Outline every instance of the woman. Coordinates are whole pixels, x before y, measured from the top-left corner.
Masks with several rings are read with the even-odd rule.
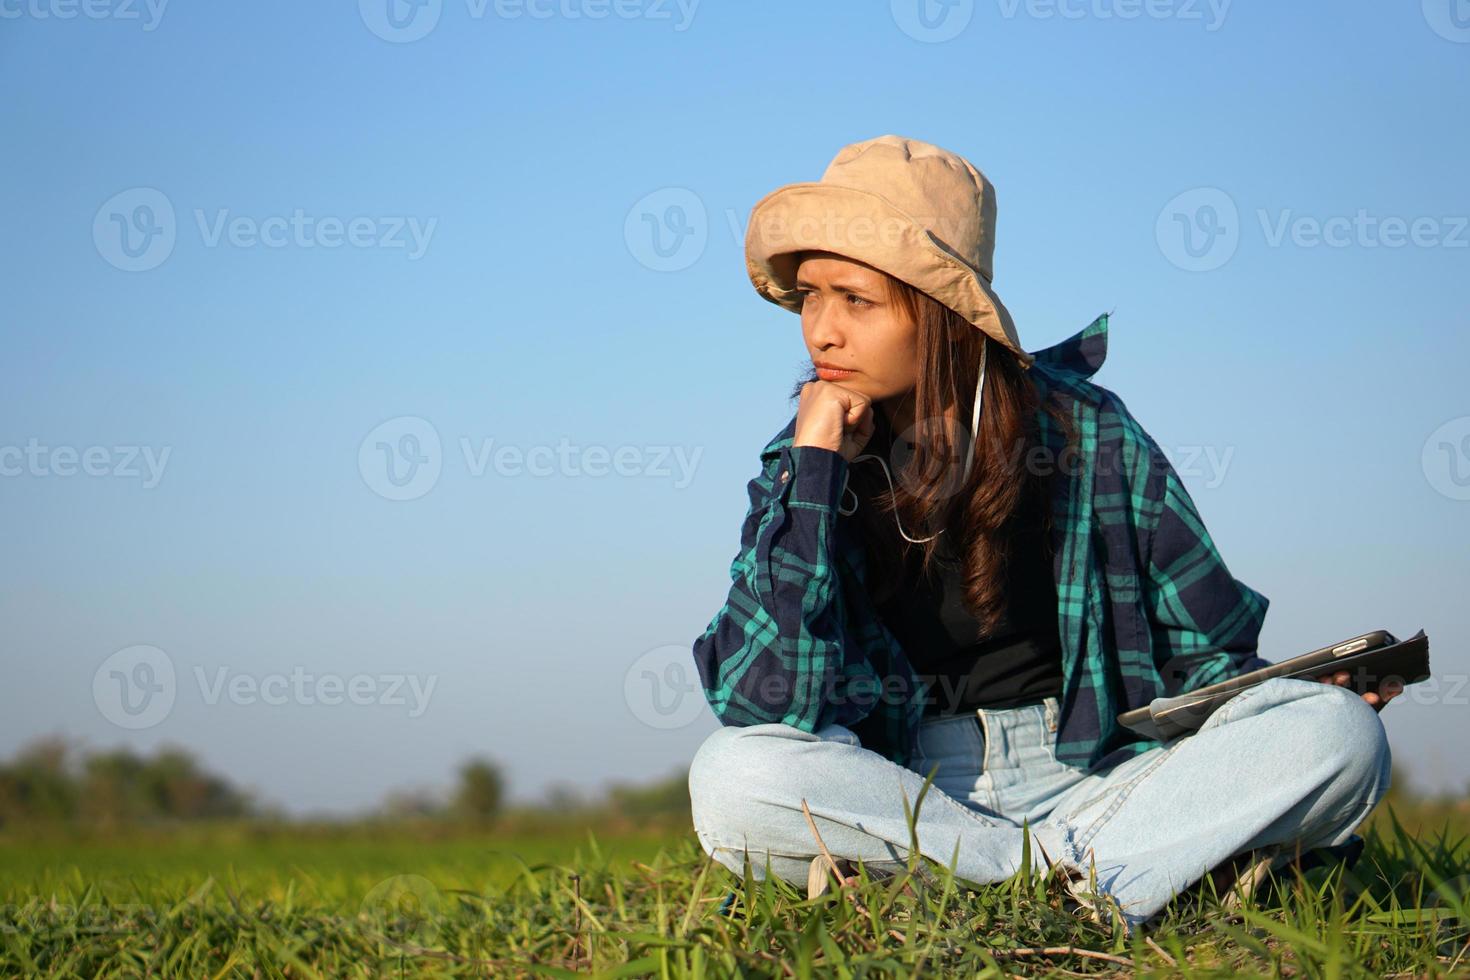
[[[693,648],[706,696],[721,723],[693,759],[689,780],[695,827],[705,850],[737,873],[745,865],[823,890],[827,867],[801,807],[804,801],[841,875],[859,861],[880,870],[902,867],[911,841],[906,811],[933,777],[914,824],[919,851],[976,884],[1003,880],[1021,870],[1023,848],[1058,866],[1087,913],[1114,906],[1126,931],[1156,916],[1173,895],[1211,871],[1221,884],[1248,870],[1247,883],[1308,847],[1343,845],[1389,787],[1390,751],[1377,711],[1398,688],[1358,696],[1341,686],[1279,677],[1236,696],[1191,735],[1161,744],[1116,725],[1117,713],[1263,666],[1255,645],[1268,600],[1229,574],[1175,470],[1117,396],[1089,380],[1105,356],[1107,316],[1055,347],[1028,354],[990,283],[996,207],[992,185],[969,161],[930,144],[888,135],[842,148],[818,182],[792,184],[770,193],[753,208],[746,244],[748,273],[761,296],[797,313],[816,376],[801,380],[796,415],[762,452],[726,603]]]

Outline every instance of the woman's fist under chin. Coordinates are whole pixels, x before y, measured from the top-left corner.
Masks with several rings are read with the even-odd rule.
[[[818,380],[806,383],[801,390],[793,446],[815,446],[839,452],[850,464],[863,449],[875,431],[874,406],[866,395],[835,382]]]

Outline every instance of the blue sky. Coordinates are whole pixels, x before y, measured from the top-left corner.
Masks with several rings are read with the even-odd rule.
[[[1469,183],[1470,26],[1448,3],[1299,5],[1110,0],[894,4],[488,2],[200,5],[16,0],[0,6],[0,122],[5,385],[0,386],[0,639],[9,682],[0,689],[0,752],[56,731],[98,747],[176,742],[291,810],[351,811],[395,788],[443,786],[471,752],[500,760],[516,796],[658,776],[684,764],[716,723],[691,682],[688,648],[722,604],[758,451],[793,413],[786,393],[804,358],[797,317],[758,298],[745,276],[741,238],[751,205],[778,185],[817,178],[841,145],[892,132],[960,152],[995,182],[1000,206],[994,281],[1030,351],[1058,342],[1111,309],[1110,356],[1094,380],[1118,393],[1180,468],[1232,573],[1271,599],[1260,652],[1273,661],[1375,627],[1430,633],[1438,687],[1385,709],[1394,751],[1424,785],[1466,786],[1470,710],[1467,591],[1470,586]]]

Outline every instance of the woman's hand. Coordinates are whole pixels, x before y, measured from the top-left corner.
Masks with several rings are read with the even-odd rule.
[[[1363,699],[1373,707],[1375,711],[1380,711],[1387,702],[1402,692],[1404,686],[1400,681],[1391,679],[1381,682],[1376,692],[1370,691],[1362,694]],[[1331,683],[1340,686],[1348,686],[1350,681],[1350,674],[1346,669],[1319,676],[1313,679],[1323,683]]]
[[[839,452],[850,464],[860,452],[875,432],[874,409],[868,396],[834,382],[819,380],[806,383],[801,390],[793,442],[793,446],[815,446]]]

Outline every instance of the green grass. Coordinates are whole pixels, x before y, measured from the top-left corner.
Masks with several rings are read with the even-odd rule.
[[[700,976],[1131,975],[1470,976],[1470,924],[1463,893],[1470,888],[1470,841],[1437,814],[1398,814],[1382,806],[1364,832],[1368,847],[1353,870],[1334,865],[1283,878],[1242,911],[1226,912],[1205,883],[1175,899],[1159,928],[1132,938],[1080,920],[1062,909],[1060,882],[1025,870],[1007,882],[978,887],[958,882],[935,865],[941,881],[930,889],[906,875],[806,900],[805,890],[777,880],[736,875],[705,857],[691,830],[603,838],[587,831],[501,838],[480,835],[227,829],[119,837],[0,836],[0,975],[223,977],[529,976]]]

